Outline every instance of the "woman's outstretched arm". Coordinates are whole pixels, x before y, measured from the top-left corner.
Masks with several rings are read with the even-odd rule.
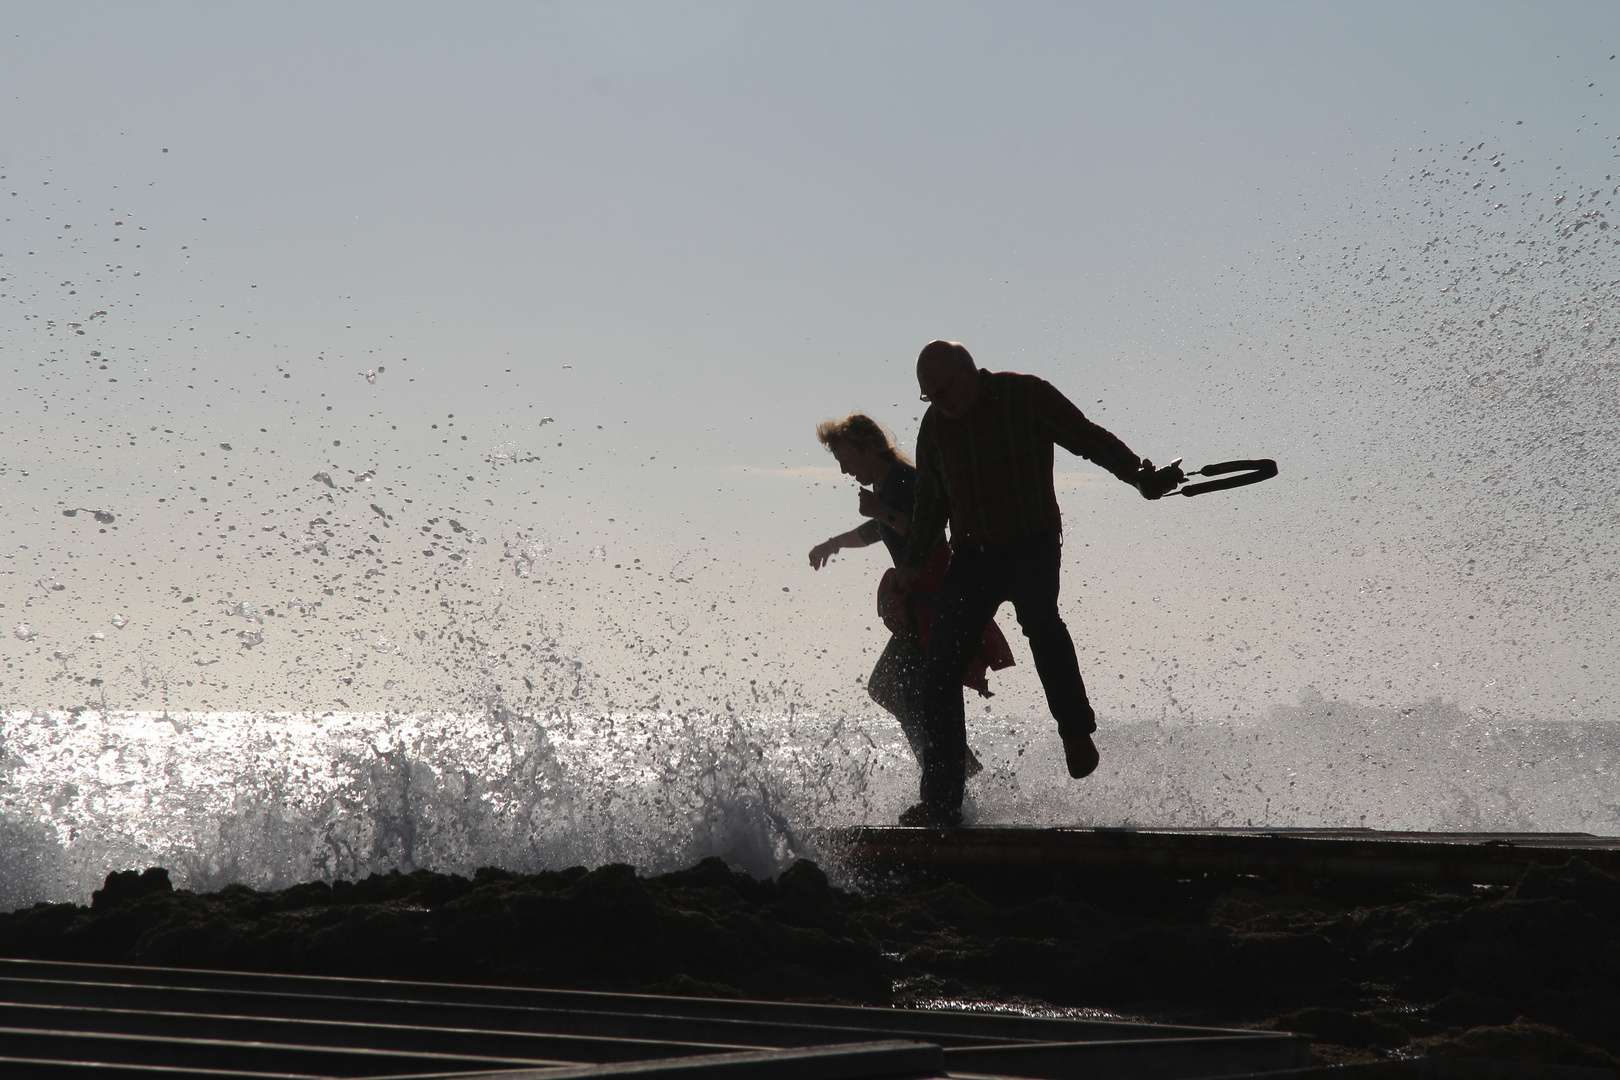
[[[811,567],[818,570],[825,565],[832,555],[843,549],[864,547],[873,542],[864,535],[865,525],[831,538],[812,548],[809,555]]]

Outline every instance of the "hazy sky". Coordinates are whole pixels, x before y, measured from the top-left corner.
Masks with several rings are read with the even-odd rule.
[[[1293,699],[1307,685],[1383,706],[1434,697],[1541,716],[1614,717],[1615,522],[1601,452],[1618,405],[1606,220],[1614,171],[1620,9],[1611,4],[0,4],[0,534],[9,703],[90,693],[84,686],[102,627],[120,609],[138,620],[117,661],[95,662],[130,704],[139,654],[175,673],[217,651],[257,702],[329,706],[396,699],[371,682],[322,684],[265,629],[265,644],[218,646],[179,599],[312,598],[331,583],[298,536],[317,542],[308,476],[323,471],[377,496],[391,530],[462,525],[510,552],[530,538],[555,591],[525,603],[608,687],[599,703],[715,704],[747,691],[746,651],[771,670],[782,701],[858,701],[879,636],[866,632],[878,552],[811,574],[808,547],[857,523],[854,492],[812,437],[820,419],[860,408],[911,441],[916,350],[933,337],[960,339],[989,367],[1047,376],[1138,452],[1190,461],[1276,456],[1284,474],[1270,484],[1225,496],[1147,505],[1084,462],[1060,460],[1068,540],[1066,608],[1090,678],[1126,681],[1098,705],[1104,714],[1224,715]],[[727,668],[615,668],[616,637],[702,637]],[[681,565],[707,568],[658,600],[616,589],[632,558],[675,582]],[[396,643],[425,626],[424,605],[355,626]],[[1008,680],[1008,706],[1039,708],[1028,659]],[[88,532],[76,504],[120,513],[118,536]],[[493,601],[502,567],[462,591]]]

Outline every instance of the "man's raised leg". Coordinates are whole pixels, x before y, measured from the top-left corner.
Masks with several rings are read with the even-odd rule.
[[[1060,581],[1061,547],[1057,534],[1023,541],[1018,547],[1025,548],[1009,565],[1009,592],[1022,630],[1029,642],[1034,662],[1064,746],[1069,773],[1076,779],[1091,774],[1100,759],[1090,735],[1096,730],[1095,716],[1083,683],[1072,639],[1056,608]]]

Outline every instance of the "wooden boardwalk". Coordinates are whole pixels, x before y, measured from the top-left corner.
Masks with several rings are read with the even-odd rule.
[[[1610,872],[1620,872],[1620,838],[1577,833],[1473,833],[1393,832],[1364,829],[1153,828],[1033,827],[992,825],[942,830],[882,826],[817,830],[815,842],[870,868],[1074,870],[1088,869],[1147,872],[1177,876],[1218,873],[1294,878],[1376,879],[1442,883],[1496,885],[1514,883],[1529,865],[1560,866],[1575,856]]]
[[[320,1080],[339,1077],[512,1080],[634,1077],[640,1080],[918,1080],[955,1076],[1175,1080],[1287,1072],[1308,1063],[1308,1040],[1288,1033],[995,1014],[844,1006],[0,959],[0,1075],[10,1080],[146,1080],[177,1076],[200,1080]]]

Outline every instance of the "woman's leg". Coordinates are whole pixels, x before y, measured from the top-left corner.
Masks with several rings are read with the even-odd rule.
[[[868,692],[875,702],[896,717],[914,755],[921,761],[922,733],[921,701],[923,671],[926,660],[920,641],[915,634],[896,634],[891,637],[868,679]]]
[[[893,635],[877,663],[868,681],[869,693],[878,704],[897,718],[915,759],[921,764],[923,752],[923,726],[926,667],[927,657],[916,634]],[[971,778],[983,770],[983,764],[969,746],[967,750],[966,777]]]

